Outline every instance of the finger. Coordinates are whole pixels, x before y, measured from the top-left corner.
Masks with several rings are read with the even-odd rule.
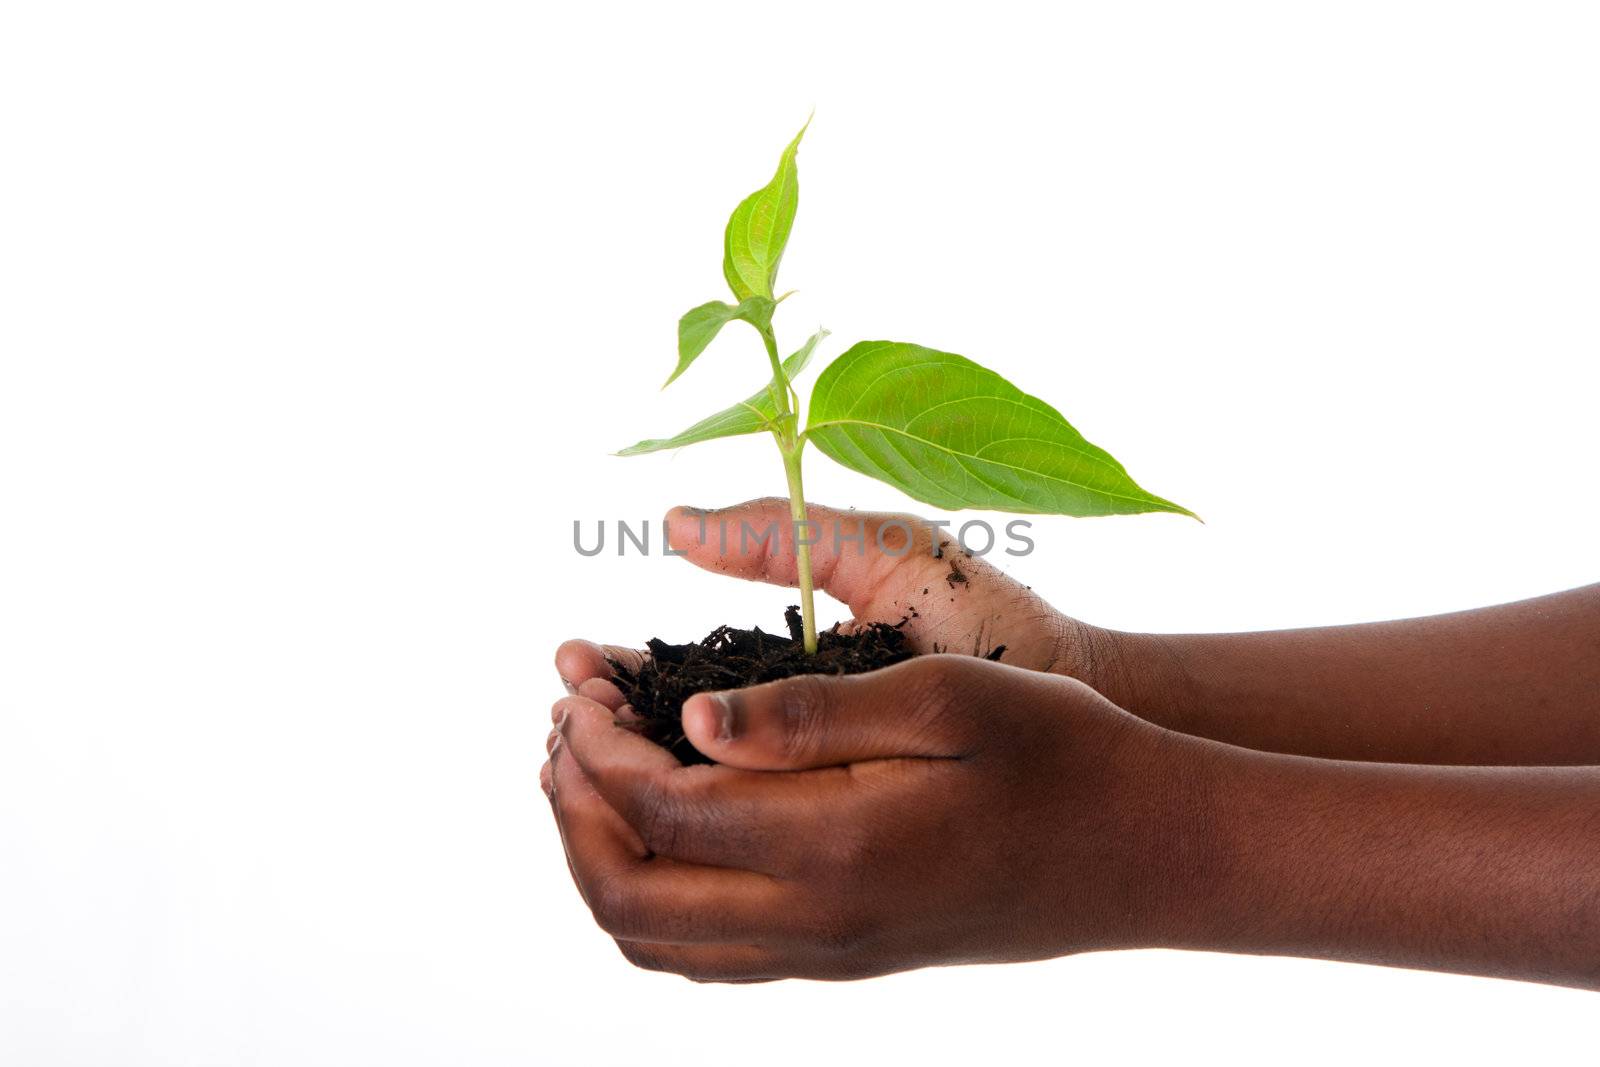
[[[585,681],[592,679],[610,680],[614,672],[611,660],[619,663],[629,670],[637,673],[647,657],[640,650],[619,646],[598,644],[587,640],[576,639],[566,641],[556,651],[555,662],[558,673],[570,692],[577,692]]]
[[[803,781],[791,776],[770,776],[705,765],[685,767],[666,750],[632,732],[617,728],[605,710],[580,698],[566,698],[569,709],[562,724],[562,750],[569,751],[597,793],[633,828],[650,853],[689,863],[741,869],[775,875],[790,873],[804,862],[805,829],[825,822],[819,808],[826,798],[837,818],[839,798],[826,796],[830,787],[839,783],[821,775]]]
[[[671,945],[618,939],[617,946],[627,961],[640,969],[676,974],[697,982],[713,982],[742,984],[772,981],[791,976],[782,955],[766,948],[750,945]]]
[[[751,984],[790,979],[804,979],[820,981],[849,981],[880,975],[889,969],[853,951],[842,953],[825,943],[770,948],[758,945],[673,945],[618,941],[617,945],[629,962],[643,969],[677,974],[696,982]]]
[[[585,856],[585,869],[592,871],[625,864],[629,857],[640,858],[649,852],[632,828],[602,801],[562,749],[559,732],[552,731],[556,736],[547,746],[549,757],[541,771],[541,781],[551,805],[569,872],[586,905],[591,900],[586,878],[581,876],[576,856]],[[558,782],[557,767],[564,762],[572,769]]]
[[[648,848],[633,829],[596,791],[566,750],[558,725],[553,740],[547,743],[548,757],[544,768],[557,825],[570,860],[576,845],[608,869],[620,866],[630,857],[639,861],[649,855]],[[565,777],[558,772],[567,769]]]
[[[782,947],[800,943],[807,934],[800,922],[797,891],[788,884],[755,872],[683,864],[661,856],[639,862],[613,875],[594,890],[592,908],[597,924],[612,937],[666,945],[697,945],[746,944]]]
[[[692,866],[661,858],[648,858],[626,826],[593,787],[565,745],[558,745],[551,762],[556,819],[573,876],[598,925],[613,937],[666,944],[743,943],[761,940],[792,941],[804,935],[795,923],[798,910],[791,890],[781,882],[752,872]]]
[[[981,742],[980,719],[998,713],[1012,696],[1018,671],[966,657],[940,655],[919,657],[882,670],[850,676],[804,675],[739,690],[696,694],[683,705],[684,731],[696,748],[724,766],[758,770],[801,770],[889,758],[945,758],[969,755]]]
[[[935,543],[946,541],[930,523],[913,515],[841,511],[817,505],[807,505],[808,527],[798,531],[810,545],[815,584],[860,615],[869,613],[883,595],[886,576],[894,574],[895,593],[930,586],[951,570]],[[721,510],[672,509],[665,518],[671,548],[701,568],[741,578],[788,586],[799,584],[795,553],[796,529],[787,499],[764,498]]]
[[[607,679],[589,678],[578,685],[576,694],[596,702],[615,712],[619,713],[625,710],[626,698],[613,682]],[[630,710],[629,717],[633,717]]]
[[[812,545],[813,576],[821,589],[847,604],[858,623],[898,624],[910,647],[921,652],[952,651],[987,656],[1002,645],[1007,663],[1048,671],[1061,665],[1072,623],[1041,598],[990,563],[961,549],[959,538],[912,514],[843,511],[807,504],[810,525],[800,532]],[[744,579],[791,586],[797,584],[794,526],[786,499],[766,498],[719,510],[674,509],[666,516],[671,548],[702,568]]]

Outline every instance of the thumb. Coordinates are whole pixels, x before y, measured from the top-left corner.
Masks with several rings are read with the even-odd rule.
[[[1001,702],[1013,669],[963,656],[929,654],[877,671],[855,675],[803,675],[738,690],[695,694],[682,705],[684,732],[697,749],[723,765],[752,770],[801,770],[888,758],[951,758],[970,754],[980,743],[978,708]]]
[[[871,606],[889,572],[896,571],[897,582],[928,585],[951,569],[947,560],[941,560],[936,538],[937,528],[926,520],[907,514],[843,511],[816,505],[807,505],[808,524],[796,527],[788,499],[769,497],[714,511],[676,507],[666,517],[669,547],[701,568],[745,579],[787,586],[799,584],[795,550],[797,534],[811,544],[812,568],[816,585],[861,615]]]

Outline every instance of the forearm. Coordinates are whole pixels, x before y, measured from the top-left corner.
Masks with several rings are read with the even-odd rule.
[[[1260,753],[1185,737],[1178,744],[1187,772],[1186,811],[1172,813],[1171,825],[1186,827],[1187,840],[1162,842],[1163,853],[1179,858],[1180,870],[1154,872],[1171,890],[1152,943],[1207,950],[1314,957],[1522,979],[1600,989],[1600,768],[1476,768],[1354,763]]]
[[[1085,637],[1094,677],[1084,678],[1119,705],[1169,729],[1265,751],[1350,760],[1483,765],[1600,765],[1600,584],[1528,601],[1442,616],[1363,625],[1239,634],[1151,635],[1090,631]]]

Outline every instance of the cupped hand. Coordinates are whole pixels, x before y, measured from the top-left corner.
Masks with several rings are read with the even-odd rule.
[[[908,514],[843,511],[809,504],[814,579],[818,588],[845,604],[854,616],[846,626],[876,622],[900,624],[914,651],[986,655],[1003,645],[1002,663],[1081,678],[1100,690],[1115,649],[1107,633],[1067,616],[981,557],[965,555],[953,534],[936,529],[925,520]],[[788,500],[765,498],[716,511],[676,508],[666,516],[670,545],[691,563],[719,574],[791,587],[798,581]],[[621,698],[607,680],[612,673],[606,657],[637,663],[641,654],[635,650],[575,640],[560,646],[556,667],[569,688],[616,708]],[[770,529],[778,536],[761,538]]]
[[[1180,911],[1187,852],[1170,828],[1193,829],[1199,810],[1185,767],[1185,739],[1137,719],[1077,681],[963,656],[925,656],[871,674],[843,677],[804,676],[736,691],[697,695],[684,704],[685,731],[718,765],[682,766],[663,749],[614,724],[612,708],[581,695],[557,702],[548,789],[575,880],[596,919],[636,965],[704,980],[750,981],[789,977],[856,979],[925,965],[1041,959],[1083,950],[1162,943],[1161,927]]]

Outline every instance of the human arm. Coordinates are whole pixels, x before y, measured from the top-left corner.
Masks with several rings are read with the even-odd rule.
[[[1097,632],[1096,689],[1153,721],[1173,729],[1252,748],[1335,759],[1469,765],[1600,765],[1600,584],[1518,602],[1437,616],[1367,624],[1250,633],[1165,635]]]
[[[1164,947],[1309,956],[1600,987],[1600,769],[1439,767],[1347,762],[1264,753],[1170,731],[1130,715],[1081,683],[966,657],[928,656],[865,676],[807,677],[689,700],[684,723],[692,741],[721,765],[681,767],[662,750],[612,723],[612,709],[580,695],[561,700],[547,784],[574,875],[597,919],[636,964],[704,979],[853,978],[929,965],[1038,959],[1097,949]]]
[[[1065,614],[982,559],[967,557],[914,516],[845,512],[811,506],[820,537],[812,553],[820,587],[848,605],[857,621],[901,622],[913,648],[983,654],[1004,643],[1004,663],[1078,678],[1143,719],[1178,731],[1260,750],[1349,760],[1476,765],[1600,765],[1600,585],[1468,612],[1382,623],[1235,634],[1140,634],[1099,628]],[[742,522],[758,528],[787,517],[787,501],[768,499],[710,512],[673,511],[668,518],[673,545],[699,567],[745,579],[794,584],[792,537],[746,550],[736,535]],[[558,657],[558,669],[575,686],[606,673],[597,646],[571,642]],[[880,533],[888,522],[916,531],[910,544],[897,526]],[[725,542],[715,534],[720,528],[734,531]],[[962,580],[949,581],[953,562]]]

